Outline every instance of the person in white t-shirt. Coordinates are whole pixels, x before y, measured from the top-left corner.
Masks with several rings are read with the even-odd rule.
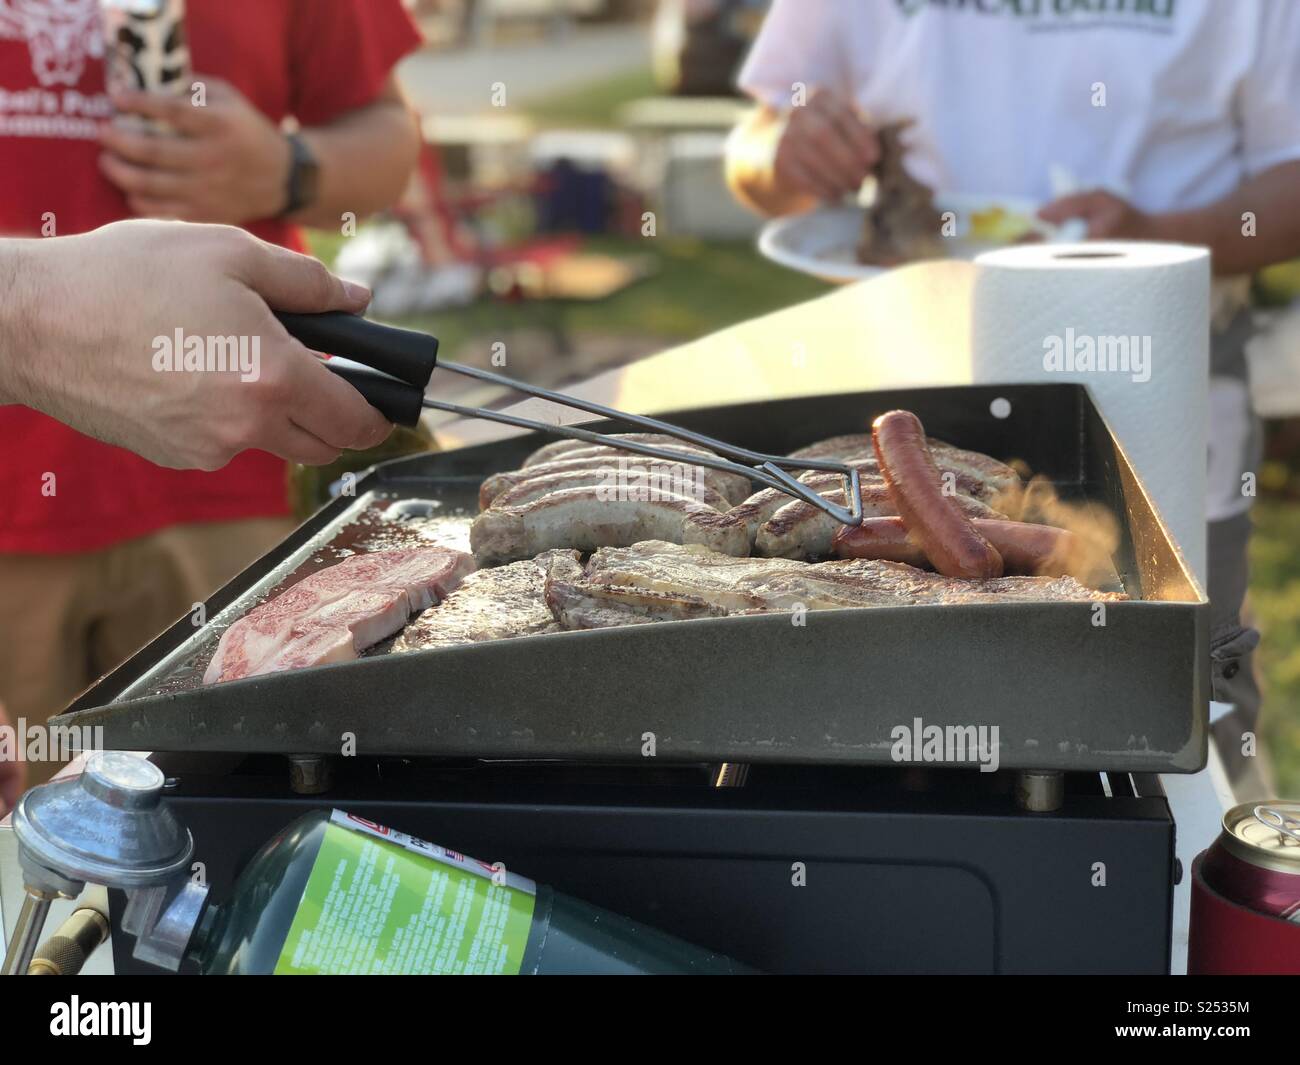
[[[1257,468],[1261,434],[1249,404],[1244,347],[1250,329],[1240,279],[1263,266],[1300,255],[1300,0],[775,0],[738,80],[760,106],[735,129],[728,146],[727,178],[737,198],[766,215],[789,214],[856,193],[879,156],[874,127],[907,118],[916,121],[906,134],[908,171],[935,190],[1021,197],[1045,204],[1039,214],[1051,223],[1083,218],[1090,238],[1174,241],[1208,246],[1218,283],[1211,363],[1211,438],[1209,473],[1209,575],[1215,698],[1237,706],[1214,730],[1231,770],[1243,772],[1242,734],[1253,730],[1260,700],[1249,661],[1258,636],[1241,624],[1252,497],[1243,491],[1242,473]],[[1053,198],[1053,174],[1070,174],[1081,192]]]

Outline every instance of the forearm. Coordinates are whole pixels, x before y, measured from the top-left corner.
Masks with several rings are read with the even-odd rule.
[[[1244,182],[1230,195],[1206,208],[1155,215],[1152,219],[1157,239],[1204,245],[1211,250],[1213,271],[1220,275],[1249,274],[1265,266],[1300,256],[1300,161],[1277,165]]]
[[[332,229],[337,228],[344,213],[350,212],[360,218],[392,205],[400,196],[416,162],[420,142],[416,119],[400,96],[381,100],[345,115],[331,125],[304,129],[301,134],[319,163],[318,195],[313,203],[291,217],[299,224]]]
[[[776,173],[776,154],[784,123],[783,116],[770,107],[760,107],[740,122],[728,138],[726,156],[726,178],[733,195],[752,210],[770,216],[779,216],[799,212],[815,206],[817,200],[809,195],[787,188]]]
[[[0,239],[0,404],[30,404],[36,389],[33,370],[37,339],[35,295],[37,289],[35,253],[36,239]]]

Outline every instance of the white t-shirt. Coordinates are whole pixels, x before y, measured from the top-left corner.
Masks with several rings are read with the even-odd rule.
[[[908,169],[937,191],[1026,197],[1040,203],[1052,198],[1048,169],[1054,164],[1068,168],[1081,188],[1105,188],[1149,212],[1204,207],[1232,191],[1246,177],[1300,156],[1300,0],[775,0],[738,81],[745,91],[776,108],[789,107],[795,82],[849,94],[877,123],[912,117],[918,122],[908,135]]]
[[[1149,213],[1200,208],[1223,198],[1249,176],[1300,157],[1300,0],[775,0],[738,80],[748,94],[781,110],[790,106],[796,84],[831,89],[852,98],[878,124],[912,117],[917,123],[906,135],[908,171],[939,192],[1023,197],[1042,204],[1054,198],[1050,175],[1053,165],[1067,169],[1079,189],[1105,188]],[[1241,472],[1250,468],[1257,444],[1245,384],[1235,373],[1212,378],[1207,517],[1218,521],[1250,509],[1241,489]]]

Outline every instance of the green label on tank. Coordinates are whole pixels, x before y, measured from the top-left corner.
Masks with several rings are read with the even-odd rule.
[[[513,974],[519,973],[536,903],[534,883],[451,851],[335,810],[332,816],[274,972],[280,974]]]

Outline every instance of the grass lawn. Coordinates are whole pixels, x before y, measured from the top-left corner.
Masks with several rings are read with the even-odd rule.
[[[1300,501],[1262,499],[1253,512],[1256,526],[1251,547],[1250,601],[1262,639],[1258,655],[1258,666],[1263,687],[1262,740],[1273,758],[1278,792],[1281,797],[1300,797],[1300,551]]]
[[[530,117],[543,126],[556,127],[583,127],[612,128],[617,125],[616,114],[621,107],[633,101],[659,94],[650,71],[646,68],[619,74],[577,89],[571,89],[528,102],[526,106]]]

